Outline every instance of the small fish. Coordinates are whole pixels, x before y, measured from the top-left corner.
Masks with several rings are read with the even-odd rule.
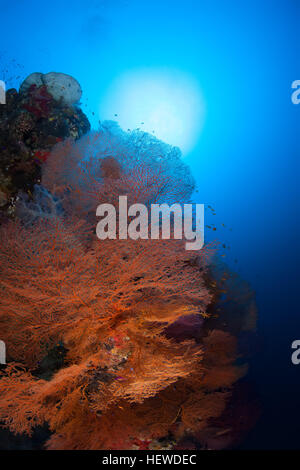
[[[229,428],[224,430],[223,430],[216,433],[216,436],[221,436],[231,431],[233,429]]]

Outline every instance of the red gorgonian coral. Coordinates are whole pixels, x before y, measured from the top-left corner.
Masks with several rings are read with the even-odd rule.
[[[221,416],[231,395],[232,385],[245,373],[245,368],[235,364],[236,354],[236,340],[230,333],[206,326],[209,307],[218,294],[209,281],[209,252],[186,252],[181,240],[98,240],[95,235],[95,207],[102,202],[115,202],[119,195],[126,194],[129,200],[149,204],[153,202],[187,202],[193,189],[193,178],[175,150],[142,133],[123,134],[104,126],[98,133],[85,137],[77,143],[68,141],[58,144],[45,163],[41,188],[36,190],[36,201],[20,200],[19,218],[0,229],[0,338],[7,343],[8,365],[2,373],[0,381],[0,421],[13,432],[30,434],[36,426],[48,423],[52,434],[47,444],[49,449],[84,449],[171,448],[206,432],[212,419]],[[49,360],[60,346],[65,351],[63,359],[53,364]]]

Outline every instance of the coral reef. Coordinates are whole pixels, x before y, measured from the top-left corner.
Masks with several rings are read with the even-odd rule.
[[[79,85],[76,80],[62,74],[51,73],[42,76],[43,82],[39,74],[32,74],[22,84],[19,93],[14,89],[8,90],[6,94],[6,104],[0,106],[0,220],[14,214],[15,196],[21,190],[29,194],[32,192],[34,184],[40,182],[41,174],[41,165],[48,157],[52,148],[56,143],[70,137],[76,140],[89,131],[90,127],[89,121],[79,107],[73,105],[81,95],[78,90]]]
[[[222,309],[226,310],[226,323],[230,325],[231,319],[224,304],[224,281],[229,284],[228,290],[233,291],[229,273],[218,270],[218,276],[214,271],[214,248],[207,247],[199,252],[186,252],[182,240],[98,240],[95,235],[95,208],[102,202],[115,204],[119,195],[126,194],[130,202],[189,202],[195,184],[187,166],[182,162],[178,151],[139,131],[124,133],[111,123],[105,123],[97,133],[92,133],[75,142],[71,139],[58,143],[51,151],[42,166],[41,186],[35,188],[33,201],[23,196],[20,200],[16,218],[0,227],[0,336],[7,344],[8,364],[0,375],[0,421],[14,433],[30,433],[42,426],[49,426],[51,435],[46,445],[48,449],[150,449],[226,447],[234,441],[238,428],[226,439],[230,422],[227,409],[231,406],[234,386],[246,372],[246,366],[238,358],[237,337],[240,330],[251,327],[247,317],[254,313],[246,307],[253,301],[248,289],[244,289],[247,300],[240,312],[236,302],[234,329],[222,326]]]

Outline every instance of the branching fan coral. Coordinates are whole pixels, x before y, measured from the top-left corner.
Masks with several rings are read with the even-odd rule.
[[[114,203],[119,195],[127,195],[130,201],[148,204],[155,202],[188,202],[194,187],[193,180],[178,151],[165,145],[149,135],[139,132],[123,133],[108,122],[98,132],[85,137],[75,143],[69,140],[58,144],[44,164],[42,186],[36,188],[34,202],[20,198],[19,218],[0,228],[0,337],[7,345],[8,363],[0,378],[0,421],[14,433],[30,433],[38,425],[49,424],[52,435],[46,446],[51,449],[94,449],[173,448],[188,437],[205,432],[212,418],[221,417],[231,393],[232,386],[244,373],[244,368],[236,364],[236,345],[233,335],[220,329],[209,330],[205,325],[210,305],[216,294],[208,283],[209,249],[201,261],[201,253],[187,252],[180,240],[98,240],[95,235],[95,208],[102,202]],[[59,349],[65,353],[53,368],[44,373],[45,363]]]

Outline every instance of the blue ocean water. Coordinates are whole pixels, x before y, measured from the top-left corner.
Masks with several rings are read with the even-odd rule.
[[[300,77],[299,2],[295,0],[253,1],[164,0],[158,1],[114,0],[85,2],[81,0],[44,2],[15,0],[12,4],[1,1],[2,62],[12,71],[12,85],[17,86],[23,77],[34,71],[46,72],[53,71],[65,72],[77,78],[84,91],[82,105],[94,125],[104,117],[99,110],[107,97],[112,83],[133,70],[160,70],[162,74],[176,70],[190,77],[199,85],[205,104],[205,115],[203,125],[184,157],[196,178],[198,189],[194,201],[212,205],[217,215],[207,212],[207,224],[216,223],[218,236],[230,249],[225,260],[255,289],[258,307],[258,333],[262,346],[250,365],[249,378],[254,384],[263,403],[262,416],[243,446],[247,448],[294,448],[299,446],[300,421],[298,399],[300,383],[300,368],[291,363],[291,342],[300,338],[299,303],[298,299],[299,233],[299,145],[300,107],[291,103],[291,83]],[[126,113],[126,109],[112,109],[113,114]],[[171,128],[169,134],[171,141],[177,130]],[[193,123],[185,122],[187,130]]]

